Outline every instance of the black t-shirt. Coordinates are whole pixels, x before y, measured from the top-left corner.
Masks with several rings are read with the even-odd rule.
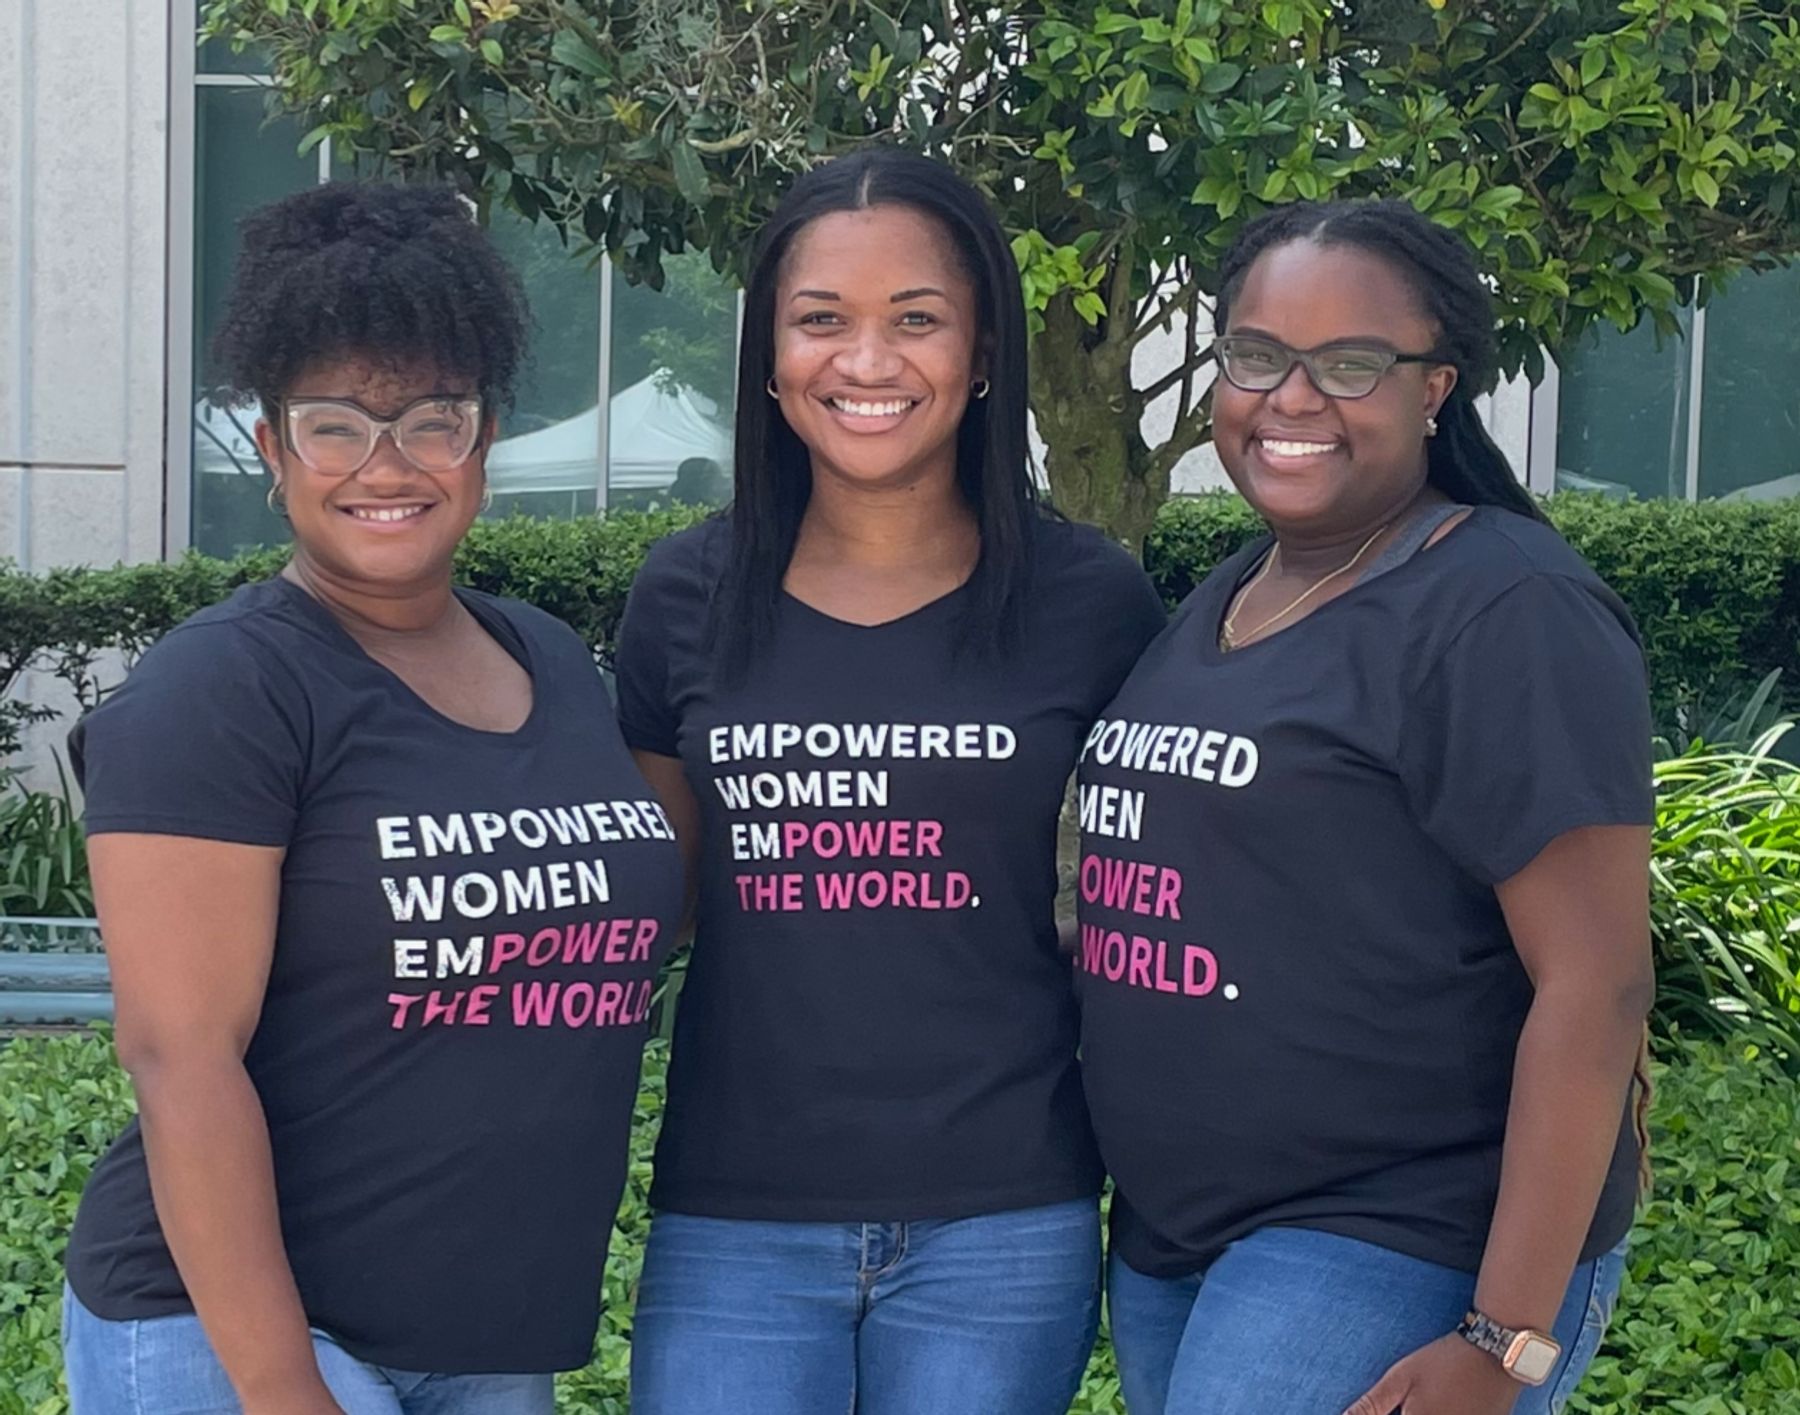
[[[1115,1180],[1114,1244],[1134,1269],[1163,1277],[1198,1271],[1232,1241],[1268,1224],[1320,1228],[1461,1270],[1478,1270],[1497,1193],[1514,1055],[1532,993],[1493,890],[1567,830],[1651,820],[1650,726],[1644,665],[1626,609],[1552,529],[1497,508],[1480,508],[1438,542],[1275,635],[1226,654],[1216,641],[1229,595],[1269,541],[1229,559],[1196,589],[1143,658],[1087,740],[1079,776],[1083,825],[1078,972],[1085,1084],[1102,1153]],[[1616,1244],[1631,1222],[1637,1152],[1625,1123],[1584,1254],[1590,1257]]]
[[[706,648],[708,606],[730,530],[715,521],[657,545],[633,588],[617,653],[621,726],[633,747],[681,759],[704,816],[697,940],[679,1007],[652,1202],[661,1209],[709,1216],[804,1221],[884,1221],[969,1216],[1093,1194],[1101,1180],[1075,1062],[1077,1022],[1068,965],[1058,953],[1053,914],[1057,817],[1083,734],[1166,616],[1140,568],[1095,531],[1046,518],[1036,528],[1035,565],[1020,642],[1002,657],[959,648],[967,587],[879,627],[852,626],[781,595],[772,643],[738,679],[722,686]]]
[[[589,651],[568,627],[529,606],[463,591],[462,602],[531,674],[534,700],[528,721],[514,734],[477,731],[439,714],[363,651],[307,593],[280,579],[247,587],[168,633],[70,739],[85,787],[88,832],[145,832],[285,847],[274,954],[262,1013],[244,1062],[267,1115],[284,1243],[308,1317],[361,1359],[403,1369],[448,1372],[542,1371],[579,1367],[591,1357],[605,1253],[622,1186],[652,982],[680,909],[680,862],[670,823],[631,760]],[[66,1260],[75,1294],[101,1317],[126,1321],[192,1310],[157,1223],[136,1122],[97,1166],[83,1199]]]

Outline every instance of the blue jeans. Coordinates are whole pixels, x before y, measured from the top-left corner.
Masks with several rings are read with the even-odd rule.
[[[1137,1415],[1339,1415],[1401,1358],[1454,1330],[1473,1302],[1474,1276],[1341,1236],[1298,1228],[1267,1228],[1231,1245],[1203,1274],[1168,1280],[1141,1275],[1114,1254],[1109,1269],[1109,1311],[1126,1407]],[[1564,1349],[1560,1362],[1544,1386],[1521,1388],[1513,1415],[1556,1415],[1578,1383],[1599,1347],[1623,1278],[1624,1244],[1577,1268],[1552,1333]]]
[[[1099,1316],[1101,1264],[1097,1202],[1091,1199],[957,1220],[853,1224],[761,1222],[660,1214],[653,1220],[637,1304],[632,1350],[632,1415],[1064,1415],[1085,1371]]]
[[[196,1317],[183,1315],[131,1321],[108,1321],[89,1312],[65,1285],[62,1334],[66,1374],[74,1415],[236,1415],[242,1408]],[[380,1368],[358,1361],[322,1332],[313,1331],[313,1346],[325,1383],[346,1415],[551,1415],[554,1405],[552,1374],[439,1375]]]

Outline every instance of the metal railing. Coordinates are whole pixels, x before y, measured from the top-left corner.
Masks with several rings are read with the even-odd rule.
[[[112,994],[97,920],[87,919],[45,918],[0,916],[0,1027],[75,1025],[110,1020],[113,1012]]]

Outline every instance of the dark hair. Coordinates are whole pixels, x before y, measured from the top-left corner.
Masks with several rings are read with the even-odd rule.
[[[998,221],[981,195],[944,165],[891,147],[875,146],[829,161],[803,175],[786,194],[761,234],[746,283],[737,389],[732,537],[714,609],[713,634],[726,637],[727,663],[740,668],[772,632],[775,607],[811,492],[810,455],[765,390],[773,374],[776,289],[782,262],[800,230],[827,214],[892,204],[918,211],[941,226],[976,291],[979,327],[990,386],[989,397],[970,401],[957,434],[957,481],[977,520],[982,547],[965,612],[964,640],[978,647],[1002,649],[1012,641],[1022,609],[1032,550],[1031,522],[1037,511],[1027,437],[1027,339],[1019,273]]]
[[[1228,326],[1230,308],[1255,260],[1268,250],[1297,240],[1354,247],[1386,261],[1410,284],[1439,333],[1434,354],[1457,369],[1457,383],[1437,415],[1438,433],[1428,441],[1428,481],[1456,502],[1496,505],[1542,521],[1545,517],[1537,502],[1519,483],[1508,460],[1488,434],[1474,406],[1474,397],[1494,388],[1499,360],[1492,298],[1464,239],[1419,213],[1410,203],[1398,200],[1350,200],[1331,203],[1300,203],[1276,208],[1246,225],[1228,251],[1221,266],[1214,324],[1222,333]]]
[[[517,279],[477,224],[467,204],[448,186],[337,182],[315,187],[261,207],[241,221],[239,260],[212,351],[216,374],[215,400],[235,402],[255,395],[268,409],[308,364],[351,353],[399,363],[428,362],[444,373],[471,378],[490,409],[509,404],[525,347],[528,311]]]

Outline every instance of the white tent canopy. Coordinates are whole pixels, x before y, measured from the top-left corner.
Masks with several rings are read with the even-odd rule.
[[[731,434],[717,422],[717,404],[683,385],[664,392],[654,375],[615,394],[609,405],[610,486],[623,489],[660,488],[672,482],[681,463],[693,457],[709,458],[725,469],[731,461]],[[500,441],[488,460],[491,483],[497,494],[593,489],[597,476],[599,444],[598,409],[593,408],[546,428]]]

